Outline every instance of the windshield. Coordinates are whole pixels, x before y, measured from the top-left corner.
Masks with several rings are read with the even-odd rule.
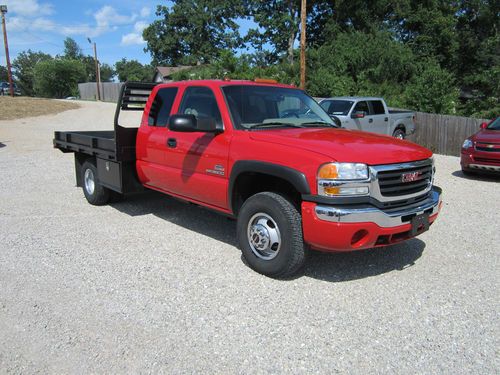
[[[354,103],[353,101],[343,100],[332,100],[328,112],[331,115],[340,115],[344,116],[348,115],[349,112],[351,108]]]
[[[487,129],[490,130],[500,130],[500,117],[498,117],[488,125]]]
[[[297,127],[328,126],[335,126],[333,121],[317,102],[302,91],[298,89],[269,86],[239,85],[230,85],[222,88],[236,128],[243,129],[247,129],[259,126],[272,126],[276,127],[283,126]]]

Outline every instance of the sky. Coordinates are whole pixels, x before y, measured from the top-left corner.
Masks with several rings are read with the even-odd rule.
[[[155,13],[157,4],[171,5],[171,1],[153,0],[143,0],[139,1],[127,0],[88,0],[84,1],[74,0],[0,0],[0,4],[7,5],[6,23],[9,43],[10,58],[12,62],[20,52],[30,49],[34,51],[40,51],[53,55],[62,55],[64,51],[64,38],[71,37],[78,43],[85,55],[93,55],[92,45],[88,42],[87,37],[97,44],[98,57],[101,62],[112,65],[121,58],[135,59],[144,64],[151,62],[151,56],[144,51],[145,43],[142,37],[142,30],[156,19]],[[0,55],[0,65],[6,65],[5,51],[1,42]],[[241,32],[245,32],[250,27],[249,22],[243,20]]]

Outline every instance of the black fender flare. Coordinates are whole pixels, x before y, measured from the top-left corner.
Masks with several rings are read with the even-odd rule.
[[[248,160],[241,160],[236,162],[235,162],[232,168],[229,181],[228,198],[229,207],[233,210],[233,196],[235,183],[237,179],[242,173],[251,172],[265,174],[283,179],[289,183],[302,195],[310,195],[310,188],[305,175],[301,172],[295,169],[285,166],[277,164],[260,161]]]

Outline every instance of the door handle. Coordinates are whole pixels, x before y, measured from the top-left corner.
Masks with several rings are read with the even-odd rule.
[[[388,117],[385,117],[384,120],[386,123],[388,121]]]
[[[177,140],[174,138],[168,138],[167,142],[167,146],[171,148],[175,148],[177,145]]]
[[[370,118],[368,122],[371,123],[373,122],[373,119]]]

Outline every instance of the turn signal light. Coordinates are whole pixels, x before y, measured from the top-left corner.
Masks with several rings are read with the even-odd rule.
[[[321,179],[337,179],[338,177],[338,170],[336,165],[334,164],[326,164],[322,166],[318,172],[318,177]]]

